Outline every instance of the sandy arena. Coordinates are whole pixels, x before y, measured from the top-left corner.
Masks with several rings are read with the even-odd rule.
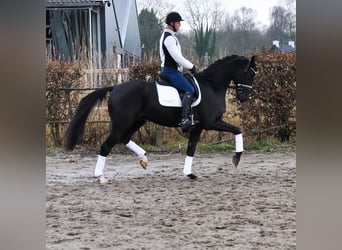
[[[232,166],[231,161],[233,153],[196,153],[193,163],[193,171],[199,178],[193,181],[183,176],[182,171],[185,157],[184,153],[148,153],[149,164],[146,171],[141,168],[134,153],[112,154],[107,158],[106,174],[113,182],[108,185],[100,185],[92,176],[97,157],[95,151],[80,149],[68,154],[59,149],[49,150],[46,159],[46,249],[157,249],[230,249],[234,250],[263,249],[296,249],[296,158],[295,149],[288,148],[271,152],[245,152],[237,169]]]

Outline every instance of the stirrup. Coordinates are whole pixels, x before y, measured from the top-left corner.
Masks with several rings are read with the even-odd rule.
[[[193,119],[193,115],[190,115],[190,117],[180,120],[182,121],[177,125],[181,125],[180,126],[183,132],[187,132],[191,130],[190,129],[194,128],[199,122],[199,121]]]
[[[198,120],[194,120],[194,115],[192,114],[190,115],[191,121],[191,126],[195,126],[200,122]]]
[[[185,119],[182,119],[180,123],[178,125],[182,127],[187,127],[192,125],[192,121],[188,118],[183,118]]]

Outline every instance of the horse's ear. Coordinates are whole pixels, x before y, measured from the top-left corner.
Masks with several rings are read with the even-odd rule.
[[[251,60],[249,61],[245,69],[244,68],[244,72],[247,72],[249,69],[253,64],[255,60],[255,56],[252,56]]]
[[[249,63],[248,67],[253,68],[255,71],[256,69],[256,57],[258,56],[254,55],[251,57],[251,59]]]
[[[256,55],[253,55],[251,58],[251,59],[248,64],[244,71],[246,72],[250,69],[248,68],[253,68],[251,69],[256,70]]]
[[[256,65],[256,55],[253,55],[250,61],[249,66],[252,67]]]

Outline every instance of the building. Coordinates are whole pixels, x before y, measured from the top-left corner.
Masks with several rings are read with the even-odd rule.
[[[113,68],[127,68],[130,63],[133,63],[141,58],[141,43],[138,22],[137,6],[135,0],[46,0],[46,54],[48,59],[55,59],[73,61],[81,61],[86,67],[94,69]]]
[[[280,44],[278,40],[274,40],[272,43],[271,51],[275,51],[279,50],[286,54],[296,50],[295,44],[294,41],[288,41],[288,44]]]

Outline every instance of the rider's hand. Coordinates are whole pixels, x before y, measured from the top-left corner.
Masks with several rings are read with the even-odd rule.
[[[190,70],[190,71],[192,74],[196,74],[197,71],[195,65],[193,65],[193,66]]]

